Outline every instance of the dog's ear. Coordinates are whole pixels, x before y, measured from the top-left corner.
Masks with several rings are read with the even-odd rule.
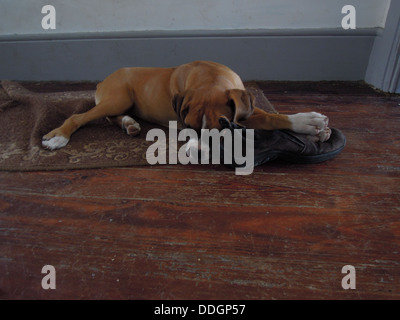
[[[254,110],[255,98],[253,94],[245,90],[236,89],[227,90],[228,99],[228,103],[233,109],[233,123],[239,124],[238,122],[246,119],[252,114]]]
[[[177,115],[179,116],[180,112],[184,99],[184,95],[179,94],[175,94],[172,101],[173,108]]]
[[[172,104],[173,108],[177,115],[178,120],[182,123],[180,124],[187,125],[185,121],[190,109],[189,107],[192,100],[193,95],[193,91],[191,90],[186,90],[185,92],[177,94],[175,94],[172,100]]]

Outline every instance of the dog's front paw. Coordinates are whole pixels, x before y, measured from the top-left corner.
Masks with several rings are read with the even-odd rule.
[[[328,127],[327,127],[323,130],[322,130],[318,136],[319,137],[319,141],[323,142],[329,140],[329,139],[331,135],[331,129]]]
[[[329,139],[330,135],[330,130],[328,127],[329,120],[326,116],[316,112],[311,112],[307,113],[300,113],[288,116],[292,124],[292,130],[297,133],[306,134],[310,136],[315,137],[315,140],[323,142]]]
[[[192,138],[187,142],[186,147],[186,155],[189,159],[190,163],[195,164],[200,163],[203,158],[203,160],[211,158],[210,157],[210,150],[208,145],[204,143],[203,144],[196,138]]]

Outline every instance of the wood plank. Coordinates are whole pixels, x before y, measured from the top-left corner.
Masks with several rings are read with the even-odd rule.
[[[2,273],[14,280],[10,283],[3,282],[1,287],[7,292],[13,292],[15,298],[23,297],[84,298],[174,298],[205,299],[204,290],[213,292],[212,298],[251,298],[295,298],[300,291],[304,291],[304,278],[308,279],[304,294],[309,298],[333,297],[380,298],[390,291],[398,295],[398,285],[391,280],[399,275],[397,256],[400,244],[389,240],[391,232],[398,232],[398,219],[386,217],[385,224],[371,220],[365,215],[348,215],[345,219],[340,211],[304,208],[300,212],[293,208],[252,208],[244,207],[232,209],[228,206],[214,209],[143,201],[87,200],[72,198],[52,200],[43,195],[32,202],[30,196],[1,196],[1,203],[13,203],[14,210],[2,217],[2,224],[7,224],[8,236],[3,235],[0,249],[8,266]],[[358,280],[361,287],[356,293],[344,293],[341,287],[341,267],[346,264],[356,264],[359,275]],[[57,267],[58,289],[51,295],[39,287],[42,276],[39,271],[44,264],[51,264]],[[106,290],[114,285],[119,288],[118,292]],[[380,270],[380,280],[373,271]],[[189,291],[189,287],[196,287],[200,290]]]
[[[349,209],[360,206],[367,210],[369,205],[363,199],[364,194],[369,194],[374,201],[392,197],[398,199],[400,188],[400,178],[395,177],[355,176],[342,176],[318,173],[278,173],[258,172],[248,176],[237,176],[231,171],[217,171],[209,175],[205,181],[203,171],[191,170],[181,166],[177,169],[157,169],[145,170],[144,168],[112,169],[85,171],[84,176],[79,170],[60,172],[57,176],[50,172],[42,172],[34,174],[36,178],[32,179],[32,173],[26,173],[18,179],[12,179],[13,173],[7,173],[10,177],[1,180],[0,185],[1,193],[23,193],[33,197],[42,194],[50,194],[59,197],[71,197],[107,199],[130,199],[150,201],[181,202],[187,202],[209,206],[222,204],[254,206],[263,206],[268,204],[272,206],[297,207],[320,207],[329,208],[339,201],[346,203],[346,199],[351,198],[356,194],[361,200],[355,203],[348,201]],[[155,187],[153,181],[159,181]],[[23,191],[19,186],[23,184]]]

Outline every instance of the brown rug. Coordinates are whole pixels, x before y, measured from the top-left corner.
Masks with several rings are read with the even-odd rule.
[[[163,128],[168,138],[168,129],[138,120],[142,128],[141,134],[133,138],[128,136],[120,129],[110,124],[104,119],[93,122],[83,127],[73,134],[69,143],[66,147],[55,151],[49,151],[41,148],[41,137],[49,131],[62,124],[67,117],[74,113],[84,112],[94,106],[94,92],[95,84],[75,83],[42,83],[20,83],[8,81],[2,81],[0,91],[0,170],[13,171],[56,170],[68,169],[89,168],[122,167],[138,165],[149,165],[145,158],[148,147],[155,142],[146,140],[146,133],[153,128]],[[255,82],[247,82],[245,87],[256,96],[257,106],[271,113],[277,113],[274,109]]]

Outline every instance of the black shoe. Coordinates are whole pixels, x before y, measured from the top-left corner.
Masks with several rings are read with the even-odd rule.
[[[311,164],[323,162],[331,159],[338,155],[344,148],[346,143],[346,139],[343,133],[339,129],[331,128],[331,136],[326,142],[314,142],[308,139],[306,135],[295,133],[289,130],[275,130],[271,131],[263,130],[254,130],[254,167],[276,159],[279,159],[290,162],[304,164]],[[245,150],[246,140],[246,129],[239,127],[234,123],[230,123],[222,117],[220,123],[228,130],[240,129],[242,132],[242,150]],[[224,152],[225,148],[223,139],[222,137],[220,152],[222,163],[224,163]],[[234,162],[229,166],[237,167],[241,167]],[[229,146],[231,151],[233,146]]]

